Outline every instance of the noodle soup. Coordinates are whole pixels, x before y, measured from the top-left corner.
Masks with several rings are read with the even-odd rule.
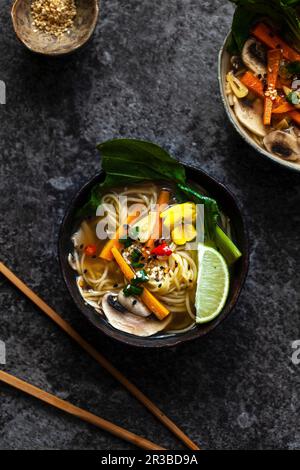
[[[287,41],[278,33],[278,29],[264,19],[253,24],[248,36],[240,50],[230,54],[229,60],[226,72],[225,93],[228,105],[239,124],[256,145],[273,156],[285,161],[288,166],[296,166],[300,164],[300,148],[299,144],[300,130],[300,55],[291,42]],[[237,33],[233,30],[231,38]]]
[[[182,200],[178,195],[178,188],[167,180],[166,182],[144,182],[127,187],[110,189],[103,193],[96,215],[84,218],[72,238],[74,250],[69,256],[69,263],[76,273],[76,280],[79,292],[86,303],[107,321],[113,328],[137,336],[169,335],[180,334],[197,327],[198,323],[209,321],[220,313],[226,301],[229,289],[230,275],[229,263],[220,255],[220,249],[213,242],[205,243],[204,236],[204,214],[200,205],[196,204],[193,197]],[[213,312],[211,306],[206,307],[208,312],[215,315],[205,317],[203,298],[204,296],[213,303],[218,289],[222,289],[222,301]],[[230,222],[224,213],[220,215],[219,229],[229,243],[232,236]],[[209,277],[210,262],[215,269],[220,269],[220,287],[214,273]],[[199,262],[202,258],[203,270],[199,269]]]

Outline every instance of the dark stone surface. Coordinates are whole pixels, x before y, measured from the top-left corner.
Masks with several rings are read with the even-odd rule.
[[[29,54],[15,39],[9,15],[10,1],[1,0],[0,35],[0,79],[7,83],[7,105],[0,107],[1,191],[1,214],[0,235],[1,257],[23,279],[103,352],[195,440],[205,448],[238,449],[300,448],[299,413],[299,367],[291,363],[291,342],[299,338],[299,241],[300,177],[260,159],[235,133],[226,121],[218,93],[216,57],[231,20],[232,6],[226,1],[170,0],[102,0],[101,18],[92,42],[77,54],[60,60],[49,60]],[[98,334],[75,309],[61,280],[56,253],[58,227],[71,195],[99,168],[99,160],[95,147],[96,142],[119,136],[131,136],[149,139],[163,145],[181,160],[201,167],[226,184],[239,198],[249,225],[252,253],[249,277],[237,308],[231,318],[209,337],[177,349],[151,352],[125,348]],[[110,377],[104,372],[2,278],[0,284],[0,337],[8,345],[6,370],[170,448],[180,448],[175,439]],[[0,385],[0,449],[30,449],[130,449],[126,443]]]

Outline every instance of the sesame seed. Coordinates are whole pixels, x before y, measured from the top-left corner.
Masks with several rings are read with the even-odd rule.
[[[33,20],[33,25],[39,30],[45,33],[49,33],[58,38],[61,36],[74,26],[74,20],[77,13],[77,9],[74,0],[33,0],[31,6],[31,12]]]
[[[278,94],[276,89],[275,89],[273,85],[270,85],[267,89],[266,93],[265,91],[265,96],[270,98],[273,102],[276,99]]]

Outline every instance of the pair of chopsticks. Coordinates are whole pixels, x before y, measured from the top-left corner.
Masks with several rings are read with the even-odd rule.
[[[71,325],[67,322],[26,285],[10,270],[0,261],[0,272],[13,284],[44,313],[51,319],[95,360],[100,365],[119,382],[139,401],[169,430],[190,449],[195,450],[201,449],[171,420],[145,395],[90,344],[81,337]],[[67,402],[11,375],[0,370],[0,381],[4,382],[9,385],[66,412],[83,420],[93,424],[115,435],[144,449],[155,450],[165,450],[165,449],[131,432]]]
[[[113,423],[95,415],[68,402],[59,398],[16,377],[0,370],[0,381],[1,381],[38,399],[53,406],[54,407],[80,419],[96,426],[110,433],[143,449],[150,450],[167,450],[158,445],[123,428]]]

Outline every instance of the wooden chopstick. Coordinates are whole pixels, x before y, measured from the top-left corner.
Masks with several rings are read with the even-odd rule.
[[[118,381],[139,401],[168,429],[189,448],[193,450],[201,450],[198,446],[168,417],[142,392],[119,371],[102,355],[92,346],[86,341],[73,329],[71,325],[67,322],[25,284],[10,270],[0,261],[0,272],[22,292],[26,296],[41,310],[50,318],[66,333],[92,357],[110,374]]]
[[[35,386],[3,371],[0,370],[0,381],[1,381],[38,399],[73,416],[96,426],[110,433],[143,449],[150,450],[167,450],[154,443],[127,430],[115,424],[74,405],[51,394]]]

